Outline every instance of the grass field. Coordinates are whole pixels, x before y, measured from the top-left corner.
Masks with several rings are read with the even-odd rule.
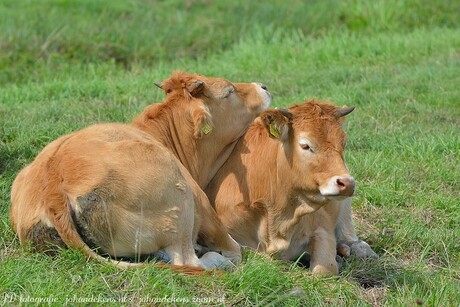
[[[0,7],[0,304],[17,304],[43,299],[54,305],[99,302],[133,305],[185,301],[225,305],[317,305],[460,306],[460,1],[403,0],[373,1],[350,0],[280,1],[238,1],[222,0],[126,1],[2,0]],[[355,222],[359,236],[369,242],[381,258],[377,262],[347,261],[338,278],[315,278],[306,270],[294,265],[273,261],[253,252],[245,251],[243,262],[236,271],[219,276],[191,277],[174,274],[170,270],[151,268],[122,270],[87,260],[76,251],[64,250],[55,258],[29,252],[20,246],[12,231],[8,216],[11,183],[19,170],[32,160],[45,145],[59,136],[97,122],[111,121],[128,122],[149,103],[162,100],[163,94],[151,84],[163,79],[176,69],[223,77],[235,81],[258,81],[266,83],[274,96],[273,106],[286,106],[312,98],[356,106],[346,125],[348,140],[346,159],[358,185],[358,192],[354,199]]]

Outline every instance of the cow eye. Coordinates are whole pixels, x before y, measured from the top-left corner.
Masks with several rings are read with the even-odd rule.
[[[227,94],[224,95],[223,98],[227,98],[236,91],[235,90],[234,88],[230,88],[227,93]]]
[[[308,144],[310,143],[305,140],[300,140],[299,144],[303,151],[304,150],[309,151],[313,153],[314,153],[314,149]]]
[[[304,143],[301,143],[300,146],[303,150],[311,150],[311,148],[308,144]]]

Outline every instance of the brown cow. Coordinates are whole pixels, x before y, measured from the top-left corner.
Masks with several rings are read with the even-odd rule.
[[[263,85],[256,83],[233,83],[220,78],[212,78],[180,72],[174,74],[160,85],[168,95],[163,103],[150,105],[130,124],[98,124],[62,137],[47,145],[33,162],[20,172],[13,183],[10,214],[14,229],[22,243],[29,241],[38,249],[48,249],[50,244],[78,248],[91,257],[101,258],[87,246],[114,257],[138,257],[164,249],[173,265],[187,265],[209,268],[218,264],[222,257],[216,253],[209,253],[200,260],[195,254],[193,244],[199,234],[205,244],[237,263],[241,258],[240,247],[227,233],[200,187],[206,185],[231,152],[236,141],[246,130],[255,117],[269,105],[272,97]],[[121,266],[130,266],[125,262],[116,262]]]
[[[231,155],[210,183],[205,191],[219,216],[233,238],[242,245],[271,254],[276,254],[281,260],[295,260],[305,252],[309,252],[311,256],[310,267],[314,274],[337,274],[335,229],[340,209],[340,203],[353,195],[355,188],[355,180],[350,176],[344,161],[345,135],[341,127],[344,116],[350,113],[354,108],[339,108],[328,104],[311,101],[304,104],[294,106],[286,110],[268,110],[261,114],[250,127],[244,137],[240,139]]]

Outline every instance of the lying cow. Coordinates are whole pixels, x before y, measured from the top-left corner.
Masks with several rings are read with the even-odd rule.
[[[339,108],[329,104],[312,101],[283,110],[268,110],[261,114],[250,127],[244,137],[240,139],[230,157],[216,175],[205,190],[210,200],[232,237],[242,245],[271,254],[276,254],[281,260],[295,260],[305,252],[309,252],[311,256],[310,267],[314,274],[337,274],[335,229],[340,213],[341,203],[353,195],[355,188],[355,179],[350,175],[344,162],[345,136],[341,126],[345,116],[354,110],[349,107]]]
[[[173,265],[183,265],[210,268],[223,257],[215,253],[206,254],[200,261],[195,254],[193,245],[199,235],[205,245],[236,262],[242,258],[239,246],[227,233],[200,187],[206,185],[230,153],[236,141],[260,112],[267,108],[272,97],[263,85],[256,83],[232,83],[227,80],[183,73],[176,73],[160,84],[167,96],[163,103],[150,105],[130,124],[98,124],[59,138],[45,147],[35,160],[18,174],[12,186],[10,215],[14,229],[21,243],[30,242],[36,249],[45,250],[53,245],[80,249],[90,257],[100,258],[99,254],[105,254],[115,258],[126,257],[131,258],[151,254],[161,249],[167,253]],[[116,262],[121,266],[130,266],[125,262]],[[97,254],[91,249],[97,249]]]

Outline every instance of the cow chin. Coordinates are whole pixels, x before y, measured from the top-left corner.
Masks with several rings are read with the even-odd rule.
[[[309,201],[317,204],[324,205],[329,202],[332,201],[337,202],[342,201],[350,197],[351,196],[331,195],[330,195],[319,193],[315,195],[310,195],[306,196],[306,197]]]
[[[305,211],[305,213],[312,213],[319,209],[321,207],[329,201],[323,196],[319,194],[305,193],[298,193],[295,198],[297,205],[303,207]]]
[[[342,201],[346,199],[352,197],[350,196],[333,195],[322,195],[330,201]]]

